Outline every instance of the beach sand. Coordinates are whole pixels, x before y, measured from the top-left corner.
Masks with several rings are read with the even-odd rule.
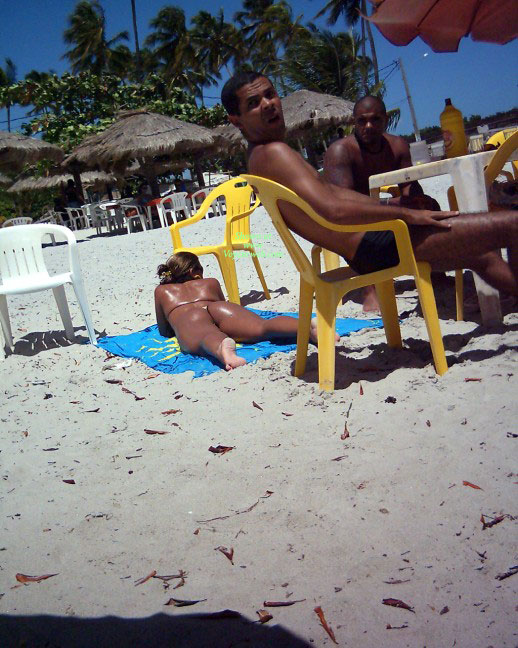
[[[343,338],[337,346],[336,391],[324,394],[318,387],[316,348],[311,346],[305,377],[292,377],[295,353],[279,353],[236,370],[193,379],[191,372],[177,375],[158,374],[140,363],[114,357],[88,344],[68,344],[50,291],[9,298],[16,352],[0,362],[2,398],[0,404],[1,434],[0,645],[5,646],[334,646],[314,610],[320,606],[341,647],[517,647],[516,613],[518,574],[500,581],[496,577],[518,563],[516,536],[516,421],[518,313],[506,313],[502,327],[482,328],[479,313],[456,323],[453,275],[435,288],[449,367],[443,378],[436,375],[413,281],[401,278],[396,284],[404,349],[388,349],[383,330],[367,329]],[[78,233],[81,262],[94,323],[99,335],[125,334],[154,323],[153,293],[156,267],[172,252],[168,230],[98,238],[92,230]],[[250,259],[237,260],[239,285],[244,304],[267,310],[297,311],[299,278],[262,208],[252,216],[252,231],[264,239],[260,261],[273,298],[265,301]],[[222,222],[214,218],[186,231],[186,244],[220,240]],[[86,340],[85,329],[72,291],[66,288],[79,342]],[[47,247],[44,256],[55,270],[67,259],[65,246]],[[339,317],[362,316],[358,298],[338,308]],[[58,574],[40,582],[18,584],[15,574]],[[202,257],[206,276],[220,277],[214,257]],[[184,609],[166,605],[170,599],[205,600]],[[155,571],[157,576],[185,574],[184,580],[151,578],[140,585],[135,582]],[[426,181],[424,189],[439,196],[440,181]],[[483,530],[481,514],[487,521],[504,514],[502,522]],[[414,610],[384,605],[384,599],[401,600]],[[208,448],[220,444],[234,449],[216,456]],[[257,622],[261,608],[274,617],[263,626]],[[286,607],[265,607],[265,602],[298,602]],[[233,564],[219,548],[233,549]],[[232,610],[214,619],[206,614]],[[168,433],[147,435],[145,428]]]

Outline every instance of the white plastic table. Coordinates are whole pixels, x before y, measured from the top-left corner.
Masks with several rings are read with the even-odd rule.
[[[392,184],[398,184],[447,174],[451,176],[460,213],[467,213],[484,212],[488,210],[488,206],[484,176],[484,168],[490,161],[496,151],[487,151],[459,157],[437,161],[370,176],[369,180],[370,196],[379,198],[380,187]],[[502,322],[499,293],[474,273],[474,277],[482,318],[483,325],[494,325]]]

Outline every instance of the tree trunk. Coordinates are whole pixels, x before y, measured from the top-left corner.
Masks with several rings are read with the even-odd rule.
[[[137,24],[136,15],[135,0],[131,0],[133,25],[135,42],[136,67],[136,71],[137,79],[141,82],[142,78],[141,59],[139,45]]]
[[[374,70],[375,83],[379,85],[379,73],[377,55],[371,26],[370,21],[365,21],[366,23],[367,30],[371,52],[372,61]],[[367,16],[366,9],[362,8],[362,9]],[[363,0],[364,4],[365,0]]]
[[[194,161],[194,169],[199,187],[200,188],[206,187],[205,186],[205,185],[203,173],[199,159],[196,158]]]
[[[77,167],[72,167],[72,175],[73,175],[76,192],[81,202],[84,204],[85,202],[83,190],[81,177],[79,171]]]

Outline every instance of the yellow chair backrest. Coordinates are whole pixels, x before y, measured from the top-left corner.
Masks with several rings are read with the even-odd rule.
[[[226,218],[225,239],[229,242],[243,242],[244,238],[249,241],[250,236],[249,215],[259,204],[259,200],[252,201],[253,190],[243,177],[238,176],[223,183],[211,191],[203,201],[198,210],[193,216],[170,226],[170,231],[175,249],[182,246],[180,231],[183,227],[193,224],[201,220],[211,207],[213,201],[218,200],[220,205],[223,200],[226,207]]]
[[[484,173],[486,188],[488,188],[499,174],[513,151],[518,148],[518,130],[517,130],[503,141],[492,158]]]

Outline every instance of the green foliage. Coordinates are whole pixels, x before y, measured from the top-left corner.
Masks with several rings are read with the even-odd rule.
[[[37,115],[31,121],[23,125],[22,130],[28,135],[41,133],[45,140],[57,144],[68,152],[87,136],[102,130],[112,123],[120,110],[148,109],[152,111],[208,126],[224,123],[224,114],[220,105],[214,109],[198,108],[194,99],[181,89],[169,86],[159,75],[149,75],[144,83],[123,83],[119,77],[107,74],[100,77],[89,73],[81,73],[75,76],[67,73],[60,77],[51,74],[39,82],[30,78],[6,88],[0,88],[0,105],[8,96],[11,101],[24,105],[32,104]]]

